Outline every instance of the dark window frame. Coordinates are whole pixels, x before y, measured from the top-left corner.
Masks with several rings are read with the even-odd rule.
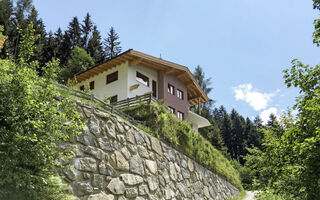
[[[177,97],[182,100],[184,100],[184,92],[181,90],[177,89]],[[181,96],[179,94],[180,92]]]
[[[150,83],[149,84],[150,80],[149,82],[149,77],[148,77],[145,75],[137,71],[136,72],[136,81],[137,81],[142,84],[148,87],[149,87]],[[145,79],[147,80],[144,80]]]
[[[156,99],[157,95],[157,82],[153,80],[152,81],[152,93],[153,97],[155,97]]]
[[[168,83],[168,93],[173,94],[171,95],[175,95],[175,88],[172,84]],[[172,91],[171,89],[172,87]]]
[[[94,90],[95,86],[95,81],[91,81],[89,84],[90,90]]]
[[[107,75],[106,78],[106,84],[109,84],[118,80],[118,71],[116,71],[112,73]]]

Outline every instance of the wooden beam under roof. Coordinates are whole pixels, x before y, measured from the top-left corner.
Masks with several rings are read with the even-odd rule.
[[[165,70],[165,74],[171,74],[177,71],[176,69],[172,68],[170,69],[166,71]]]
[[[177,76],[178,79],[180,79],[188,74],[184,71],[178,75]]]
[[[166,71],[170,69],[169,67],[159,64],[143,59],[143,62],[140,64],[143,64],[148,67],[158,70],[161,70]]]
[[[112,64],[113,63],[117,65],[121,64],[122,62],[118,60],[114,59],[113,60],[109,60],[108,63]]]
[[[193,96],[189,98],[188,97],[188,101],[192,101],[197,99],[201,97],[201,95],[197,95],[199,96]]]
[[[129,66],[134,66],[139,64],[144,60],[142,58],[138,58],[129,62]]]

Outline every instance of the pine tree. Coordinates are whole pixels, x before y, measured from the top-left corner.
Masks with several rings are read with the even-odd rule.
[[[205,78],[205,74],[202,68],[198,65],[195,69],[193,73],[193,75],[196,80],[197,81],[201,88],[207,96],[212,91],[212,87],[210,87],[211,83],[211,78]],[[211,111],[211,107],[213,106],[214,101],[210,100],[211,101],[202,104],[200,110],[201,108],[201,113],[205,113],[203,114],[208,116]],[[201,115],[203,116],[202,114]]]
[[[69,24],[68,29],[66,33],[67,33],[70,40],[71,48],[72,49],[76,46],[81,47],[82,41],[81,34],[81,30],[79,22],[77,17],[74,17],[70,23]]]
[[[43,60],[47,62],[48,62],[53,58],[57,58],[58,44],[52,32],[50,31],[48,35],[45,39],[45,44],[43,48],[44,52],[43,53]]]
[[[118,34],[116,33],[113,27],[111,27],[108,33],[108,36],[105,40],[105,52],[107,59],[110,59],[115,57],[121,53],[122,48],[121,48]]]
[[[233,109],[230,116],[232,121],[231,138],[232,136],[232,148],[230,151],[232,152],[231,156],[235,159],[242,164],[243,164],[243,160],[241,156],[243,156],[244,152],[244,145],[243,147],[244,141],[244,121],[243,117],[239,116],[235,109]]]
[[[222,122],[220,126],[220,128],[221,134],[224,140],[224,142],[228,150],[228,152],[231,156],[232,155],[233,147],[232,140],[232,136],[231,132],[232,128],[232,122],[228,114],[226,112],[223,117]]]
[[[96,26],[93,27],[93,32],[91,37],[88,43],[88,52],[89,54],[92,58],[95,64],[99,64],[103,62],[105,59],[105,54],[103,50],[103,46],[102,45],[100,32],[98,31]]]
[[[90,35],[93,29],[93,24],[91,20],[91,17],[89,13],[87,13],[85,19],[83,20],[83,24],[81,24],[81,29],[83,37],[82,38],[82,42],[81,47],[87,51],[87,53],[89,53],[88,49],[88,45],[90,37]]]
[[[73,47],[71,40],[67,31],[65,31],[63,35],[61,36],[63,36],[62,40],[58,41],[60,43],[58,49],[60,62],[61,62],[61,66],[65,66],[67,63],[69,58],[70,58]],[[59,36],[60,38],[60,35]]]
[[[275,122],[276,124],[277,119],[276,115],[272,113],[269,115],[269,119],[267,123],[267,126],[271,127],[275,127],[276,126]]]

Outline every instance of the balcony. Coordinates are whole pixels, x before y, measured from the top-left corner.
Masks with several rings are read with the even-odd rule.
[[[205,118],[189,110],[188,113],[188,120],[192,126],[193,129],[197,132],[198,132],[198,129],[201,128],[206,127],[211,125],[209,121]]]

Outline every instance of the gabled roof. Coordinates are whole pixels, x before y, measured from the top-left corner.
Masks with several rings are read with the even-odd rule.
[[[105,71],[113,68],[125,62],[129,62],[129,66],[131,66],[139,64],[152,69],[163,71],[167,74],[171,74],[175,76],[179,79],[186,85],[188,93],[188,99],[190,106],[197,105],[199,100],[201,104],[209,101],[209,99],[199,85],[188,68],[184,66],[152,56],[143,53],[132,49],[130,49],[117,56],[101,64],[95,66],[81,73],[77,74],[75,78],[79,82],[84,81]]]

